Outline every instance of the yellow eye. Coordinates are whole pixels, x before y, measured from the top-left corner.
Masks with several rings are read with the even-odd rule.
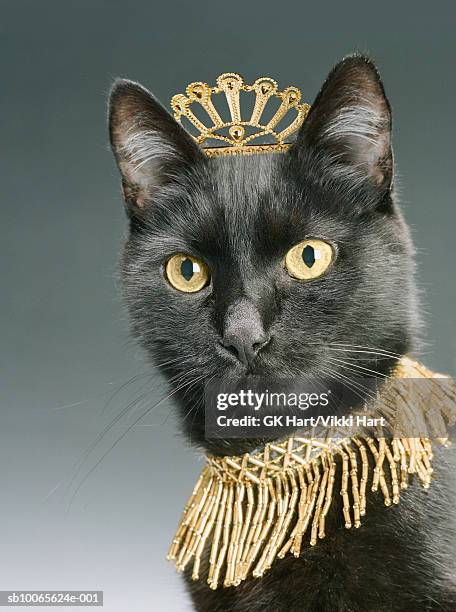
[[[179,253],[171,257],[166,264],[165,270],[167,279],[172,286],[178,290],[183,292],[190,293],[197,292],[204,288],[210,281],[210,274],[208,268],[205,263],[193,256]]]
[[[327,243],[321,240],[313,239],[308,239],[298,244],[289,250],[285,257],[285,266],[290,276],[300,280],[310,280],[318,278],[326,272],[332,262],[334,255],[333,248]]]

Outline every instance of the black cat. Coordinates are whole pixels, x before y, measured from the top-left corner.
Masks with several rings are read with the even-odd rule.
[[[294,377],[301,374],[332,375],[346,381],[359,366],[387,376],[399,356],[413,349],[418,323],[412,247],[408,230],[394,198],[390,107],[377,71],[369,60],[358,55],[346,58],[333,69],[317,97],[291,149],[286,153],[207,158],[198,146],[147,90],[134,82],[116,81],[110,97],[110,133],[112,146],[121,174],[130,232],[122,260],[125,293],[135,333],[155,363],[170,381],[185,433],[193,444],[218,455],[237,454],[250,448],[248,441],[204,439],[204,384],[222,374]],[[435,459],[437,476],[429,492],[411,486],[398,507],[385,509],[381,500],[372,497],[364,525],[352,535],[335,521],[329,536],[314,548],[304,547],[301,557],[278,560],[261,580],[249,579],[235,587],[211,591],[204,580],[187,584],[197,611],[378,611],[456,610],[455,500],[451,451],[445,451]],[[296,281],[283,266],[285,253],[308,237],[323,240],[333,248],[334,260],[329,272],[309,282]],[[171,285],[164,268],[175,253],[185,253],[203,266],[208,281],[196,292],[182,292]],[[340,511],[335,502],[328,521]]]

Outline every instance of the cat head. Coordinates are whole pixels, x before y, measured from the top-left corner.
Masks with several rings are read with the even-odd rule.
[[[412,250],[408,232],[394,199],[391,136],[391,110],[376,68],[366,57],[349,56],[330,72],[291,148],[285,153],[208,158],[195,142],[148,91],[132,81],[118,80],[111,91],[109,117],[111,145],[120,171],[130,230],[122,260],[122,277],[134,332],[169,381],[180,408],[183,426],[192,441],[214,449],[204,436],[204,384],[217,377],[253,375],[287,377],[315,374],[349,381],[353,374],[371,370],[386,375],[398,357],[409,350],[413,339],[416,316]],[[235,449],[228,441],[218,443],[217,451]]]

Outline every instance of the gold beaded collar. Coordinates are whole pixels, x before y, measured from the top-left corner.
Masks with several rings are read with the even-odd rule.
[[[380,490],[386,506],[399,503],[401,492],[407,488],[410,476],[414,474],[425,489],[431,485],[432,438],[445,446],[449,444],[447,431],[456,421],[456,389],[453,382],[446,386],[436,385],[432,390],[432,404],[420,402],[420,393],[415,397],[404,397],[400,391],[388,390],[383,395],[389,395],[375,411],[390,418],[397,409],[398,402],[402,402],[401,417],[409,428],[411,423],[418,424],[420,437],[402,437],[393,433],[368,436],[364,433],[350,437],[307,438],[294,435],[283,441],[268,444],[259,452],[223,457],[207,456],[207,462],[187,504],[168,554],[168,559],[175,561],[178,570],[183,571],[193,560],[192,579],[199,580],[202,561],[208,568],[203,570],[210,588],[237,586],[249,576],[260,577],[269,569],[276,558],[283,558],[288,552],[299,557],[306,534],[312,547],[325,536],[325,522],[333,499],[336,476],[340,475],[343,520],[346,528],[359,528],[366,511],[366,497],[368,488],[374,493]],[[391,379],[418,378],[444,378],[408,358],[401,358]],[[424,424],[428,435],[422,435]]]

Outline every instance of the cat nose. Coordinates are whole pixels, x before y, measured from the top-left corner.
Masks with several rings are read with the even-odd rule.
[[[252,364],[260,350],[266,346],[270,340],[270,336],[265,333],[258,309],[252,304],[242,301],[231,308],[227,320],[222,342],[223,346],[235,354],[239,361],[248,366]]]
[[[242,328],[224,336],[222,344],[228,349],[231,350],[244,365],[251,365],[255,359],[259,351],[268,344],[270,338],[264,333],[257,333],[257,330],[253,330],[248,328]]]

